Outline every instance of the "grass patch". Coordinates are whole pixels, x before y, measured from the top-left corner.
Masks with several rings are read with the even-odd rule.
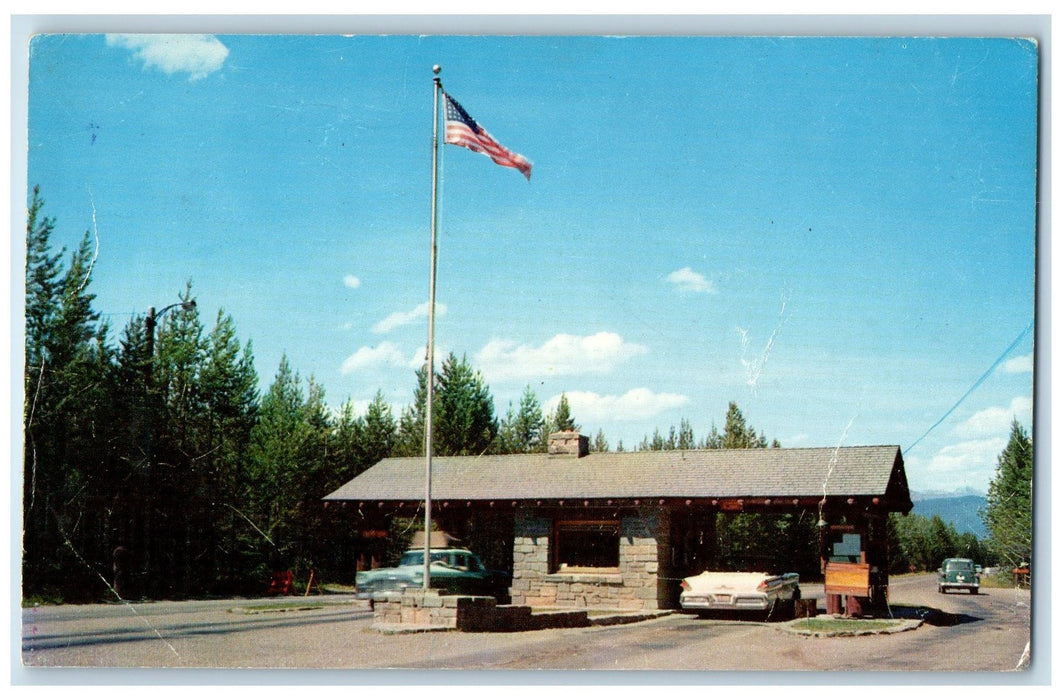
[[[999,572],[989,576],[982,576],[980,582],[982,588],[1010,589],[1017,588],[1025,588],[1028,586],[1022,585],[1020,586],[1016,585],[1014,575],[1009,572]]]
[[[22,598],[22,608],[29,608],[42,606],[61,605],[66,602],[61,595],[57,594],[52,595],[46,594],[37,594]]]
[[[321,592],[325,594],[354,594],[356,590],[354,585],[332,584],[320,584]]]
[[[876,632],[891,629],[899,626],[902,622],[895,620],[847,618],[836,618],[828,616],[819,616],[802,619],[792,625],[793,629],[830,633],[849,633]]]

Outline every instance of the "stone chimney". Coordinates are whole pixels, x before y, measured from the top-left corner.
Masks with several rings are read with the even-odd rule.
[[[589,454],[589,438],[574,431],[564,431],[550,434],[548,438],[548,453],[550,457],[581,458]]]

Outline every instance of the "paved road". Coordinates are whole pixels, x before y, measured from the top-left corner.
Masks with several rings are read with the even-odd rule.
[[[918,629],[900,634],[841,638],[806,638],[782,632],[777,625],[744,621],[704,619],[681,613],[651,621],[619,626],[500,634],[455,632],[385,635],[371,631],[371,613],[361,604],[344,597],[284,599],[285,609],[277,609],[278,600],[44,607],[23,610],[23,662],[28,666],[193,668],[370,669],[534,669],[771,671],[782,670],[843,671],[1012,671],[1020,666],[1030,635],[1029,591],[986,589],[981,595],[937,594],[932,576],[895,578],[890,595],[898,610],[930,605],[944,613]],[[804,586],[805,597],[821,596],[821,586]]]

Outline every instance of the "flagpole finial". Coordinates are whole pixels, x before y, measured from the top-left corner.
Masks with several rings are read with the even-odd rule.
[[[433,74],[438,75],[441,71],[441,66],[437,64],[433,65],[432,70]]]

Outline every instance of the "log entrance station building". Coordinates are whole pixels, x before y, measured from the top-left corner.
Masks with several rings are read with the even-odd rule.
[[[831,595],[870,603],[883,602],[888,585],[886,520],[890,512],[908,513],[913,508],[899,446],[865,446],[830,448],[771,448],[589,453],[587,438],[574,432],[551,434],[548,453],[432,458],[432,517],[437,526],[483,558],[488,567],[512,571],[512,604],[537,606],[660,609],[677,607],[680,579],[712,568],[721,556],[715,518],[719,513],[798,513],[815,518],[821,534],[819,557],[825,575],[828,611]],[[423,515],[424,458],[386,458],[324,498],[329,507],[344,504],[355,527],[366,536],[365,548],[384,547],[379,538],[393,517]]]

